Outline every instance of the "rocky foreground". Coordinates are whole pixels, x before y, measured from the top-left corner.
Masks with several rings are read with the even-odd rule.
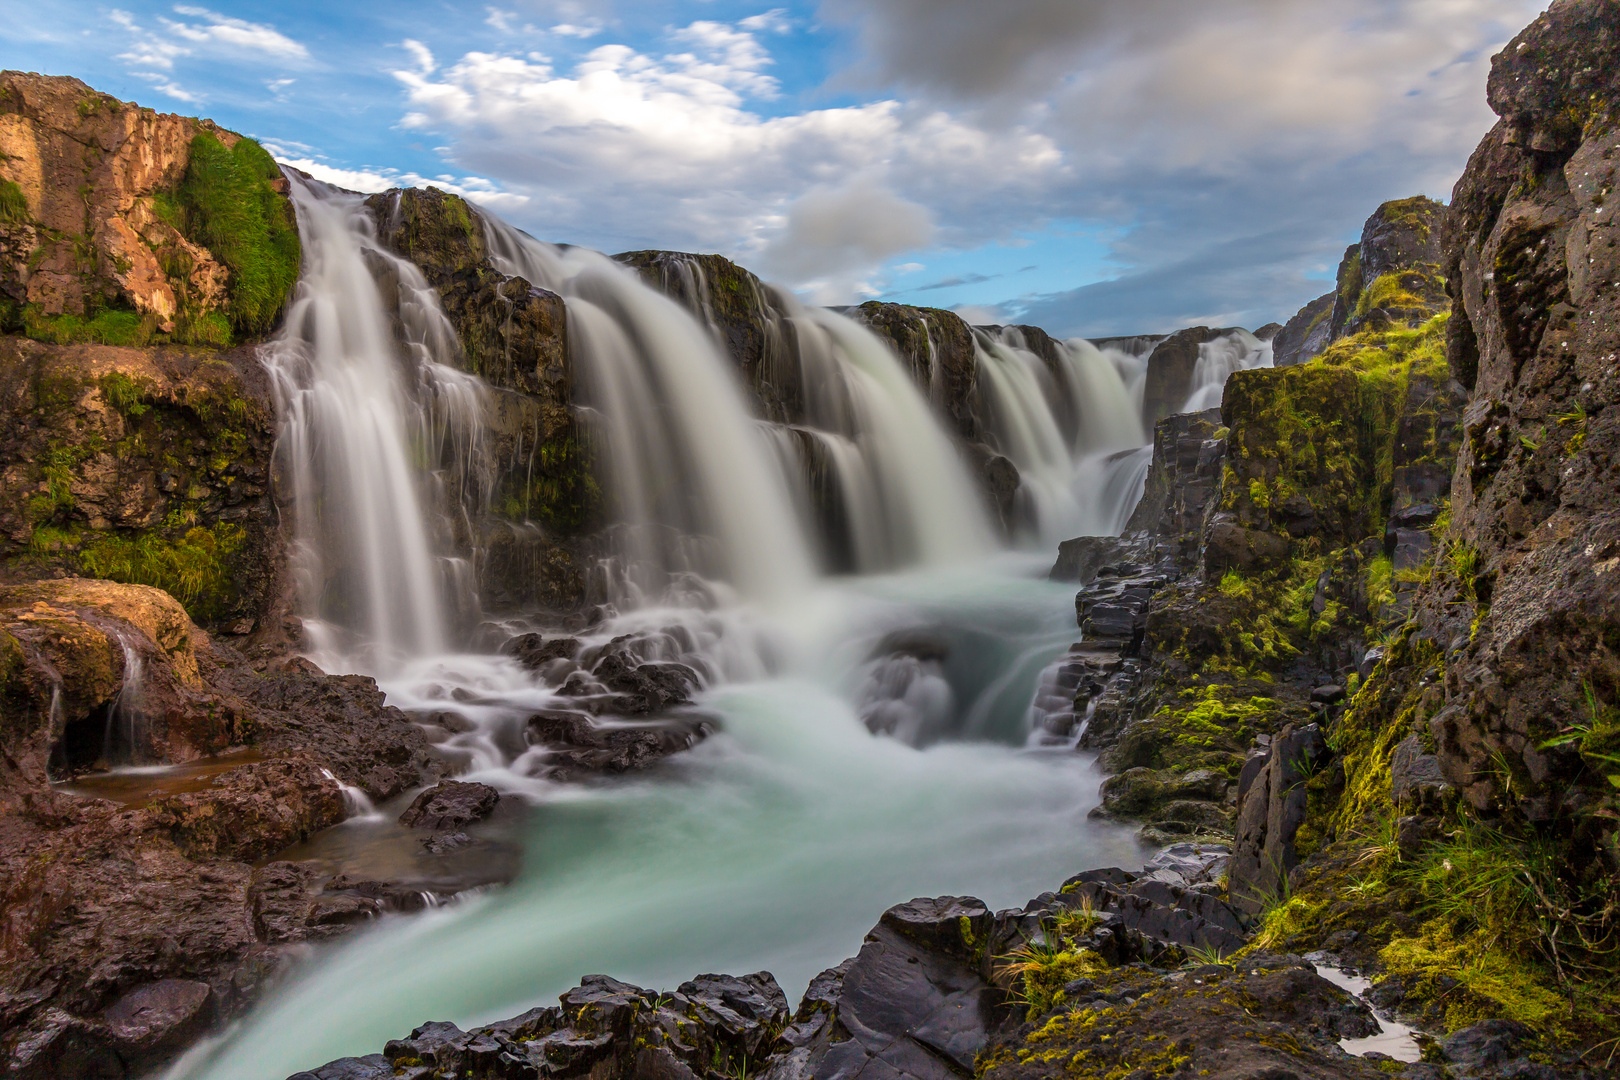
[[[1337,960],[1322,953],[1308,958],[1249,948],[1229,962],[1219,957],[1241,946],[1248,920],[1216,895],[1224,856],[1188,844],[1163,852],[1140,874],[1111,869],[1082,872],[1019,909],[992,912],[973,897],[916,899],[886,911],[854,957],[818,975],[794,1010],[770,973],[699,976],[672,991],[654,992],[599,975],[588,976],[553,1005],[466,1032],[449,1022],[427,1022],[375,1054],[332,1062],[288,1080],[424,1080],[447,1077],[510,1080],[588,1075],[595,1080],[690,1080],[764,1076],[776,1080],[858,1076],[934,1080],[1057,1077],[1375,1078],[1595,1077],[1601,1074],[1539,1053],[1523,1026],[1489,1020],[1423,1046],[1424,1062],[1347,1051],[1382,1028],[1369,1006],[1317,972],[1316,964]]]

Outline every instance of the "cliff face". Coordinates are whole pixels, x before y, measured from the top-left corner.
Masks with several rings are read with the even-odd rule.
[[[1473,382],[1455,472],[1445,561],[1419,594],[1416,619],[1402,657],[1384,675],[1392,684],[1423,668],[1438,673],[1437,686],[1410,718],[1410,731],[1434,749],[1444,777],[1474,812],[1507,826],[1532,828],[1566,846],[1567,868],[1583,886],[1615,889],[1620,862],[1615,829],[1615,703],[1620,700],[1620,578],[1620,483],[1613,466],[1620,449],[1619,301],[1613,296],[1620,269],[1610,202],[1620,163],[1614,111],[1619,100],[1620,4],[1559,2],[1493,60],[1488,99],[1502,119],[1479,147],[1457,187],[1443,256],[1453,305],[1449,360]]]
[[[144,344],[156,334],[183,342],[217,345],[269,330],[299,270],[298,242],[284,184],[272,159],[256,144],[207,121],[157,113],[94,91],[77,79],[0,72],[0,242],[0,323],[52,340],[93,340],[117,344]]]
[[[586,593],[580,558],[582,537],[600,523],[601,498],[588,441],[573,407],[574,375],[568,348],[566,307],[561,296],[500,272],[491,264],[479,216],[460,197],[431,188],[393,190],[367,200],[383,243],[418,267],[435,290],[459,340],[456,362],[491,387],[486,458],[470,465],[493,480],[487,504],[453,480],[447,497],[467,511],[451,523],[457,548],[475,552],[482,599],[493,608],[528,604],[562,611],[579,606]],[[467,463],[445,460],[445,474],[459,479]]]
[[[11,579],[71,572],[157,586],[180,598],[197,621],[219,632],[284,634],[283,542],[271,500],[272,407],[263,373],[251,347],[219,348],[267,336],[298,273],[300,254],[293,212],[277,167],[258,145],[207,121],[162,114],[94,92],[76,79],[0,72],[0,330],[19,335],[0,338],[0,457],[6,464],[0,491],[0,566]]]

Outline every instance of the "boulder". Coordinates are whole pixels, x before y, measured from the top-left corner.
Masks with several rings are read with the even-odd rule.
[[[566,781],[604,774],[612,775],[649,768],[664,757],[690,748],[710,733],[709,721],[694,717],[667,717],[639,724],[600,725],[587,713],[553,710],[531,715],[525,734],[531,745],[546,746],[545,769],[551,778]]]
[[[1182,887],[1220,883],[1230,859],[1231,851],[1229,846],[1181,842],[1167,846],[1154,854],[1144,865],[1144,876]]]
[[[454,781],[442,781],[438,784],[420,793],[399,817],[399,823],[407,827],[443,831],[457,830],[488,817],[495,809],[500,797],[498,790],[486,784]]]
[[[1273,737],[1268,747],[1250,756],[1240,777],[1234,849],[1228,871],[1228,890],[1234,905],[1247,912],[1258,912],[1281,893],[1284,880],[1299,862],[1294,839],[1305,818],[1308,801],[1306,781],[1326,765],[1331,753],[1319,725],[1311,724],[1300,727],[1290,725]]]

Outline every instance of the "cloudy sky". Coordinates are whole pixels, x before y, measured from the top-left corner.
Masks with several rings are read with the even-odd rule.
[[[429,183],[463,193],[542,238],[617,251],[650,247],[721,252],[821,303],[879,298],[960,309],[978,321],[1027,321],[1067,336],[1164,331],[1196,323],[1256,325],[1286,316],[1327,287],[1341,254],[1377,202],[1420,192],[1443,198],[1492,118],[1483,100],[1490,55],[1545,7],[1545,0],[509,0],[496,4],[432,2],[191,4],[0,0],[0,66],[78,76],[99,89],[164,110],[203,115],[262,140],[283,160],[353,189]]]

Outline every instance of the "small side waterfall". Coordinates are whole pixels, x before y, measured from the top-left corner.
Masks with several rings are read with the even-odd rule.
[[[102,758],[110,764],[140,764],[144,720],[145,673],[143,656],[123,632],[119,631],[117,636],[123,655],[123,672],[120,689],[107,709],[107,724],[103,741]],[[59,707],[59,699],[53,696],[53,707]]]
[[[1226,380],[1236,371],[1273,366],[1273,347],[1270,341],[1262,342],[1246,330],[1237,329],[1199,346],[1199,357],[1195,365],[1189,397],[1180,412],[1196,412],[1219,407]]]
[[[1053,343],[1053,357],[1044,357],[1031,350],[1018,327],[982,327],[973,329],[981,411],[988,437],[1019,469],[1018,510],[1026,541],[1047,547],[1072,536],[1118,533],[1139,498],[1147,464],[1138,448],[1148,441],[1132,401],[1140,392],[1140,374],[1146,360],[1115,349],[1106,354],[1084,339]]]

